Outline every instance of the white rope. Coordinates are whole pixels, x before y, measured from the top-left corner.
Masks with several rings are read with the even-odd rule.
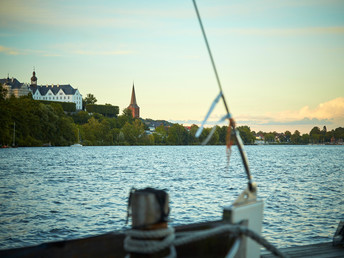
[[[225,258],[233,258],[235,256],[239,249],[241,241],[241,238],[239,238],[241,237],[237,238],[232,247],[229,251]]]
[[[163,228],[154,230],[140,230],[132,229],[127,231],[126,234],[127,236],[139,238],[160,238],[165,237],[169,235],[174,233],[174,228],[169,226],[167,228]]]
[[[149,254],[158,252],[166,248],[171,246],[175,238],[174,229],[175,228],[169,227],[165,229],[152,230],[148,231],[140,230],[130,230],[126,232],[126,237],[124,241],[124,247],[126,251],[131,252]],[[148,238],[164,238],[161,240],[145,240]]]
[[[168,247],[173,248],[173,246],[178,246],[201,240],[221,234],[226,233],[231,233],[233,237],[237,237],[238,241],[236,240],[227,256],[228,257],[234,257],[239,248],[240,242],[240,236],[244,235],[249,237],[277,256],[282,257],[286,256],[282,253],[261,236],[253,231],[245,227],[237,225],[222,225],[217,227],[201,231],[180,232],[175,234],[173,228],[169,227],[166,229],[162,229],[146,231],[142,230],[130,230],[126,232],[126,237],[124,241],[124,247],[127,252],[130,252],[148,254],[158,252]],[[169,257],[174,257],[175,250],[171,249]],[[161,240],[145,240],[148,238],[164,238]],[[131,237],[140,238],[135,240]]]

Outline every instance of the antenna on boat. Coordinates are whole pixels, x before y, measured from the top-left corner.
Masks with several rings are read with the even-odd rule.
[[[220,92],[219,96],[221,96],[227,113],[226,117],[230,122],[229,127],[232,127],[239,151],[243,162],[248,179],[248,186],[250,191],[253,191],[253,184],[247,157],[245,152],[244,150],[243,143],[238,130],[236,129],[234,121],[229,111],[229,109],[224,95],[223,92],[221,84],[215,64],[211,51],[207,38],[197,6],[196,2],[197,1],[193,0],[194,7],[196,12],[203,36],[207,49],[212,65],[215,75]],[[216,103],[215,100],[205,119],[206,120],[210,113],[213,107]]]

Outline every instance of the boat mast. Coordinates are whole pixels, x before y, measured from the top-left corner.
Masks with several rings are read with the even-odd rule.
[[[15,122],[14,120],[14,125],[13,136],[13,140],[12,147],[16,146],[15,145]]]

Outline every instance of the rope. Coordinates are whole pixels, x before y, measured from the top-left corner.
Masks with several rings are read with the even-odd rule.
[[[124,249],[129,252],[148,254],[155,253],[161,251],[166,248],[171,246],[175,238],[174,229],[175,228],[169,227],[165,229],[151,230],[150,231],[144,230],[130,230],[126,232],[126,237],[124,241]],[[153,238],[164,238],[161,240],[145,240],[147,239],[151,239]]]
[[[235,256],[239,249],[241,241],[241,238],[237,238],[235,242],[229,252],[226,256],[225,258],[233,258]]]
[[[197,231],[174,233],[174,230],[171,226],[166,229],[162,229],[146,231],[142,230],[130,230],[126,232],[126,237],[124,241],[124,247],[127,252],[131,252],[147,254],[156,253],[168,247],[172,248],[169,256],[174,257],[170,255],[175,251],[172,246],[179,246],[198,241],[221,234],[227,233],[231,233],[233,237],[237,237],[239,240],[242,235],[249,237],[256,242],[264,247],[276,256],[281,257],[287,257],[264,238],[255,232],[244,226],[232,225],[222,225],[214,228],[201,231]],[[228,257],[233,257],[239,248],[239,243],[241,242],[236,241],[227,256]],[[164,238],[161,240],[145,240],[148,238]],[[132,239],[136,237],[141,239]]]

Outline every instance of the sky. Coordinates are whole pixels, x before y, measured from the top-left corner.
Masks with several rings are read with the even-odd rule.
[[[219,91],[217,83],[191,0],[161,1],[119,1],[12,0],[0,0],[0,78],[13,77],[22,82],[29,83],[34,68],[40,85],[53,84],[70,84],[85,97],[89,92],[96,97],[99,105],[107,103],[119,106],[120,112],[129,105],[133,83],[142,118],[161,119],[186,125],[200,124]],[[308,133],[315,126],[329,130],[344,126],[344,0],[273,0],[221,1],[199,0],[197,3],[229,108],[238,126],[247,125],[253,130],[285,132],[298,130],[302,133]],[[223,103],[219,102],[209,119],[208,126],[213,125],[226,113]]]

